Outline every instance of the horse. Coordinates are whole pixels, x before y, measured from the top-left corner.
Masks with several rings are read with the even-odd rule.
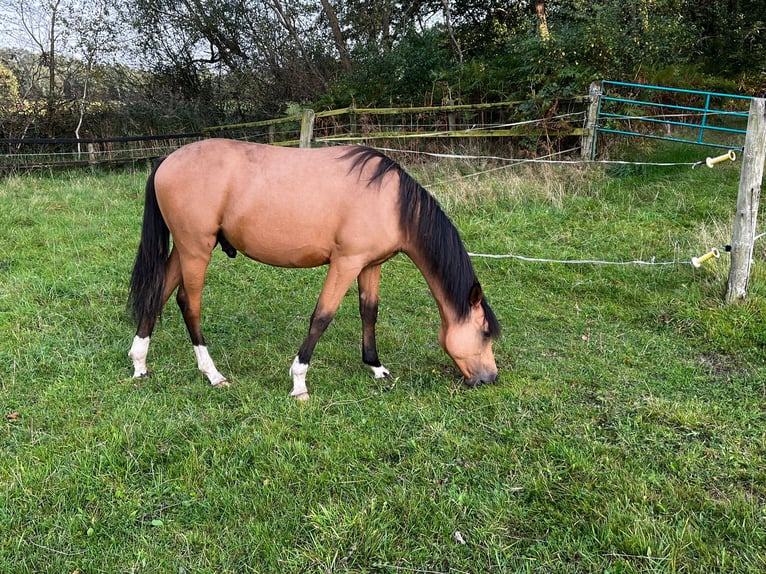
[[[130,280],[128,304],[137,328],[128,356],[133,361],[134,377],[146,377],[149,342],[159,314],[174,291],[194,349],[198,367],[213,387],[229,385],[211,358],[200,325],[202,287],[213,250],[218,244],[232,258],[238,253],[270,266],[305,268],[329,265],[327,275],[309,322],[308,331],[289,370],[293,385],[290,395],[301,401],[309,398],[305,379],[314,349],[353,282],[357,280],[362,332],[362,359],[377,379],[391,376],[379,360],[375,330],[382,263],[404,252],[421,272],[440,310],[439,344],[452,359],[469,387],[494,382],[499,378],[491,342],[500,335],[500,325],[486,299],[460,235],[437,201],[396,162],[377,150],[362,145],[298,149],[224,139],[207,139],[182,146],[155,165],[146,183],[141,237]]]

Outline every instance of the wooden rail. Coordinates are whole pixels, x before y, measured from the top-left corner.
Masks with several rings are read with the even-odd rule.
[[[359,108],[353,107],[315,112],[310,110],[278,119],[207,127],[202,130],[205,137],[218,137],[233,133],[237,138],[285,146],[308,146],[313,142],[361,142],[379,140],[425,138],[475,138],[569,136],[581,137],[583,133],[583,116],[588,97],[584,96],[562,101],[570,108],[577,108],[573,121],[561,121],[555,118],[545,118],[530,122],[513,121],[520,116],[518,108],[526,102],[516,101],[493,103],[381,108]],[[501,120],[488,123],[483,122],[461,123],[460,116],[474,115],[494,112]],[[397,126],[386,125],[376,119],[398,115],[400,122]],[[277,128],[285,128],[281,133]]]
[[[353,107],[315,112],[309,108],[285,117],[259,121],[206,127],[200,133],[109,138],[74,138],[40,139],[24,138],[0,139],[0,172],[60,167],[95,166],[106,164],[135,163],[166,155],[179,146],[201,138],[228,137],[277,145],[308,147],[316,143],[360,143],[387,140],[478,138],[555,138],[584,135],[583,118],[588,96],[559,101],[558,108],[571,112],[566,120],[555,117],[529,121],[518,121],[525,115],[520,112],[521,101],[489,103],[379,108],[359,108]]]
[[[130,136],[109,138],[10,138],[0,139],[0,150],[8,150],[4,154],[0,152],[0,172],[26,171],[37,169],[115,165],[145,161],[166,155],[179,146],[202,137],[201,133]]]

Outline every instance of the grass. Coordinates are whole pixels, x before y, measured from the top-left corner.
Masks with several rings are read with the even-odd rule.
[[[680,261],[677,265],[650,267],[531,263],[510,259],[475,259],[476,269],[505,330],[495,349],[502,376],[498,385],[467,390],[437,343],[438,313],[421,276],[409,261],[399,257],[384,266],[378,334],[381,356],[394,378],[376,382],[360,363],[358,316],[351,293],[319,345],[307,379],[313,398],[305,406],[289,399],[288,367],[303,337],[323,278],[323,270],[279,270],[217,253],[207,278],[204,326],[216,365],[235,384],[229,389],[209,389],[198,372],[179,312],[170,304],[153,338],[150,379],[132,380],[127,352],[134,332],[124,306],[140,221],[145,173],[11,177],[0,184],[0,572],[422,572],[762,572],[766,567],[766,274],[756,263],[747,302],[733,307],[722,303],[728,269],[726,255],[694,270],[688,259],[729,241],[738,177],[737,164],[713,169],[630,167],[524,166],[440,185],[468,167],[441,162],[411,169],[444,203],[472,252],[576,259]],[[662,161],[697,161],[699,153],[662,147]],[[760,243],[755,261],[766,255]]]

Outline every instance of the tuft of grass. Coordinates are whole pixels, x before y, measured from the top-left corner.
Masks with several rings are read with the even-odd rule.
[[[431,187],[459,228],[470,252],[564,259],[678,261],[670,266],[569,265],[476,257],[476,270],[505,331],[494,347],[502,375],[499,384],[469,391],[437,344],[439,313],[417,268],[401,256],[384,265],[378,333],[381,358],[394,375],[390,381],[374,381],[360,362],[360,328],[354,293],[350,293],[316,351],[309,374],[310,403],[291,401],[288,367],[302,339],[324,276],[324,270],[281,270],[216,253],[207,276],[202,324],[217,365],[234,384],[228,389],[210,389],[199,374],[178,309],[169,304],[152,340],[149,379],[133,380],[127,353],[134,332],[125,309],[127,285],[139,234],[145,173],[11,177],[0,181],[0,535],[0,572],[121,572],[760,572],[766,568],[766,345],[764,271],[754,264],[748,301],[735,307],[722,304],[728,265],[726,255],[694,270],[690,258],[726,241],[736,197],[738,166],[693,171],[682,166],[617,174],[601,167],[520,165],[465,179],[455,177],[495,166],[437,162],[409,167],[422,183],[451,182]]]

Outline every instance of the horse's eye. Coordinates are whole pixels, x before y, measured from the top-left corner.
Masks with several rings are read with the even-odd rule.
[[[485,340],[490,338],[491,336],[491,334],[489,330],[483,330],[482,333],[482,335]]]

